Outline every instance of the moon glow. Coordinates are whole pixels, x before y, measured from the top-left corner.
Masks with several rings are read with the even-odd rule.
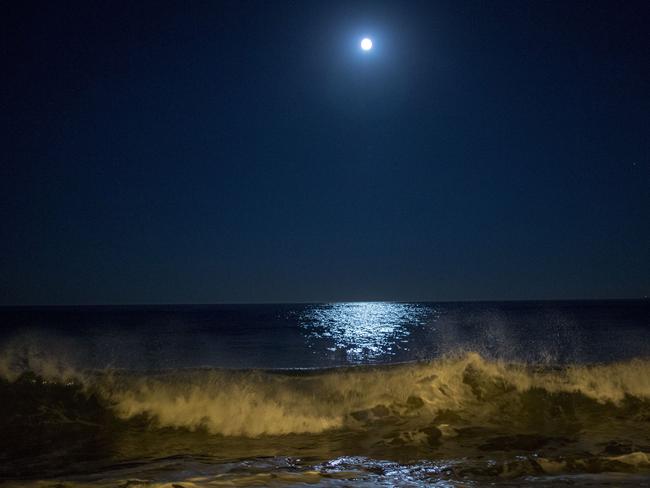
[[[372,47],[373,44],[371,39],[367,38],[363,38],[365,39],[362,39],[360,45],[362,50],[367,51],[369,51]]]

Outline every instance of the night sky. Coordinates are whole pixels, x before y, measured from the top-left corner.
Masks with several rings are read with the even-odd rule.
[[[158,1],[4,2],[0,8],[2,73],[0,84],[2,118],[0,180],[0,304],[188,303],[363,300],[480,300],[600,298],[635,298],[650,294],[650,2],[544,1],[302,2],[162,2]],[[372,37],[375,49],[363,53],[358,44],[364,36]]]

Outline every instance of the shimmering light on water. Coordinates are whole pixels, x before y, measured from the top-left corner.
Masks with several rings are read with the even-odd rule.
[[[305,312],[301,318],[309,342],[316,346],[321,346],[323,342],[329,343],[327,349],[342,359],[353,362],[370,361],[393,356],[402,351],[407,350],[408,336],[426,317],[431,316],[431,310],[418,304],[379,302],[356,302],[327,304],[311,308]]]

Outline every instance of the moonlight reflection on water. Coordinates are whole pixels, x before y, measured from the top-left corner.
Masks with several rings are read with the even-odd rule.
[[[308,342],[316,346],[327,345],[326,349],[345,360],[351,362],[367,362],[386,358],[406,349],[407,340],[412,331],[431,316],[431,309],[416,304],[381,302],[358,302],[326,304],[310,308],[301,317],[302,326],[306,333]]]

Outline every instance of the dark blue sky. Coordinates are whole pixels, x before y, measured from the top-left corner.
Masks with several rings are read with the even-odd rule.
[[[277,301],[628,298],[650,295],[650,2],[464,1],[413,2],[115,2],[5,2],[0,6],[2,74],[0,84],[3,121],[0,173],[0,304],[196,303]],[[364,34],[374,38],[375,49],[363,54],[358,45]]]

